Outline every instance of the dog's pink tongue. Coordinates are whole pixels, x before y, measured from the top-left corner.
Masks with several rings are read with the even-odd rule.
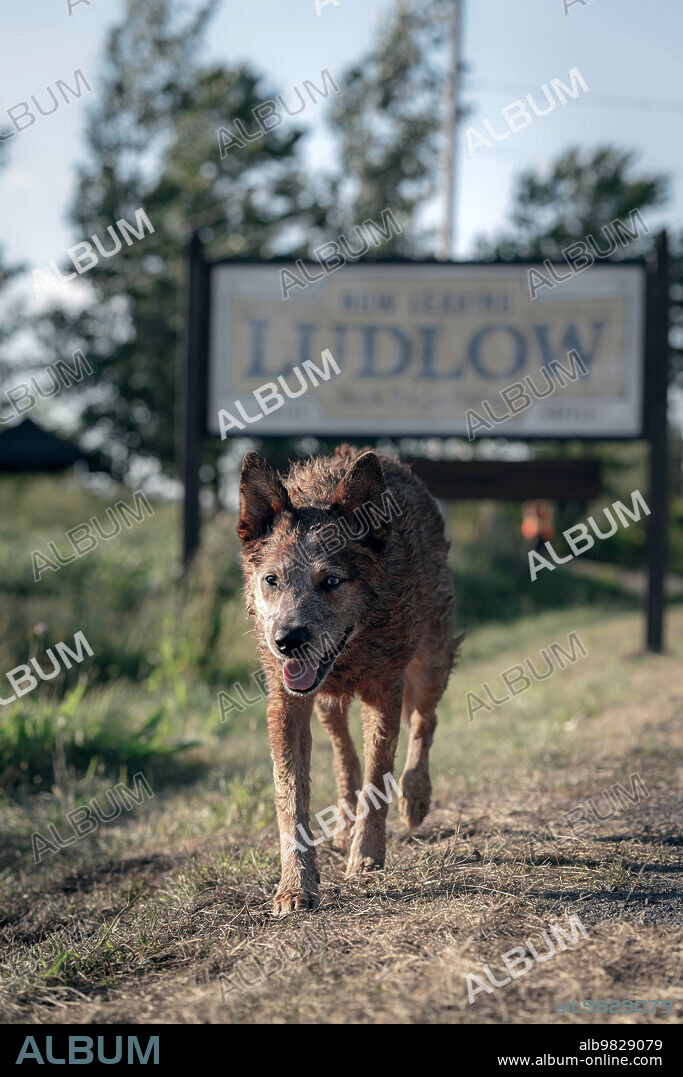
[[[318,669],[318,663],[305,661],[296,659],[289,659],[284,663],[283,670],[283,675],[286,686],[291,689],[298,691],[304,691],[310,688],[314,684]]]

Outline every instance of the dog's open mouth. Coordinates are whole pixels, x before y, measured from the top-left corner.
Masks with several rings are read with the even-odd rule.
[[[325,677],[345,646],[351,631],[350,626],[342,634],[333,646],[321,656],[314,654],[309,656],[304,653],[298,658],[290,658],[285,661],[283,667],[283,677],[284,683],[288,690],[300,694],[305,694],[317,688]]]

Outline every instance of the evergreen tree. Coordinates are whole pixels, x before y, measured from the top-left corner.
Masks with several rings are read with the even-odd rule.
[[[600,230],[617,218],[628,224],[632,210],[640,210],[645,222],[650,225],[647,211],[663,204],[668,198],[669,184],[666,176],[635,171],[636,152],[604,145],[592,150],[570,149],[557,158],[542,175],[530,170],[523,173],[517,181],[510,218],[513,226],[492,239],[479,239],[478,257],[510,259],[515,257],[536,260],[561,258],[563,249],[590,234],[594,236],[599,247],[606,248],[607,242]],[[644,457],[641,445],[602,444],[593,445],[590,453],[604,463],[603,479],[608,495],[622,497],[644,481]],[[585,456],[585,442],[549,443],[537,442],[534,450],[537,455]],[[656,231],[652,228],[651,233],[629,244],[627,248],[618,247],[612,259],[641,257],[652,250]],[[674,260],[672,268],[671,312],[674,326],[681,324],[681,269],[679,260]],[[557,529],[585,514],[585,505],[567,505]],[[680,375],[680,341],[675,330],[672,334],[673,380]]]
[[[173,468],[176,361],[184,324],[184,253],[192,231],[200,226],[211,256],[232,255],[266,257],[293,246],[292,234],[315,234],[325,216],[310,195],[297,157],[301,132],[293,119],[242,146],[219,134],[219,128],[233,130],[236,119],[252,134],[256,128],[253,110],[275,94],[247,65],[203,67],[198,59],[202,35],[217,3],[210,0],[188,18],[178,0],[128,0],[127,17],[109,33],[99,99],[86,124],[87,161],[79,170],[78,190],[71,212],[76,241],[97,234],[106,248],[112,245],[106,229],[122,217],[133,223],[137,209],[143,208],[155,232],[96,265],[83,280],[92,288],[92,302],[75,315],[64,310],[54,311],[41,327],[42,338],[61,354],[80,346],[95,369],[97,392],[89,391],[80,421],[89,432],[88,445],[105,453],[115,473],[125,474],[133,458],[156,457],[169,472]]]
[[[668,196],[668,180],[662,175],[634,175],[635,152],[606,146],[591,150],[571,148],[556,159],[544,175],[528,169],[517,180],[510,217],[512,228],[502,232],[492,240],[480,239],[477,246],[479,256],[486,258],[552,259],[560,257],[563,248],[591,233],[603,248],[606,244],[600,237],[601,228],[617,217],[627,222],[633,209],[646,210],[664,203]],[[627,257],[634,257],[648,250],[652,242],[649,238],[643,243],[628,250]]]
[[[334,100],[331,111],[331,127],[338,137],[342,178],[336,181],[339,231],[349,231],[369,217],[378,220],[385,209],[391,209],[401,226],[403,232],[369,253],[385,259],[390,254],[421,256],[433,254],[433,238],[420,222],[421,212],[436,192],[439,175],[440,134],[445,83],[445,44],[450,6],[448,0],[428,0],[418,5],[399,0],[368,52],[343,75],[341,92]]]
[[[564,248],[590,234],[594,236],[599,247],[606,249],[607,242],[600,230],[617,218],[629,225],[632,210],[638,210],[649,225],[647,210],[665,204],[669,196],[669,181],[667,176],[635,172],[636,152],[605,145],[594,150],[569,149],[556,159],[543,176],[530,170],[521,174],[517,181],[510,218],[513,226],[492,239],[480,238],[477,244],[478,257],[486,258],[559,259]],[[683,380],[683,286],[683,234],[670,236],[672,289],[670,295],[672,382],[680,384]],[[612,258],[644,256],[653,249],[654,228],[649,235],[643,236],[625,248],[618,247]]]
[[[18,310],[15,304],[10,316],[0,319],[0,377],[4,386],[5,381],[12,377],[11,372],[15,368],[7,361],[7,351],[9,343],[12,339],[26,324],[26,319],[23,310]],[[4,260],[2,247],[0,245],[0,297],[6,297],[7,288],[14,277],[24,268],[18,264],[9,264]],[[5,144],[0,141],[0,171],[7,166],[7,154],[9,150]],[[0,414],[6,415],[9,410],[5,407],[0,406]]]

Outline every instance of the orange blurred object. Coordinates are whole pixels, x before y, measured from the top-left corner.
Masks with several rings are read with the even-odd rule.
[[[553,508],[548,502],[541,499],[535,499],[524,504],[522,509],[523,515],[521,530],[523,537],[527,539],[534,539],[539,538],[546,540],[552,538],[555,532],[553,521]]]

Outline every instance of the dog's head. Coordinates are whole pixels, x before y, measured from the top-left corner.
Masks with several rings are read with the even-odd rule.
[[[380,462],[372,451],[359,456],[336,485],[332,484],[324,498],[313,480],[308,490],[305,477],[291,494],[279,476],[259,454],[252,452],[246,455],[241,472],[239,535],[243,543],[248,612],[254,617],[270,652],[281,662],[284,688],[291,694],[304,695],[317,691],[354,638],[376,618],[380,608],[384,554],[390,528],[387,518],[371,510],[384,507],[385,482]]]

